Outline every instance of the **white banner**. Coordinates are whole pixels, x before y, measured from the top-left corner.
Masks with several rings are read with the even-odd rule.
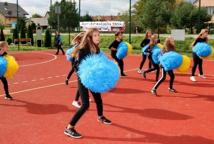
[[[80,27],[84,29],[82,30],[86,30],[90,28],[96,28],[100,30],[101,31],[107,31],[109,32],[118,30],[126,28],[125,27],[125,22],[123,21],[94,21],[92,22],[80,22]]]

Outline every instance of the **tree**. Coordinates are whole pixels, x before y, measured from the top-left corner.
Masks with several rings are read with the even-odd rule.
[[[143,7],[142,13],[142,23],[146,29],[147,28],[152,29],[153,31],[157,30],[158,34],[161,28],[166,28],[166,27],[169,23],[172,12],[173,6],[174,8],[174,3],[175,1],[166,0],[160,1],[152,0],[148,0],[150,1],[146,1]]]
[[[45,33],[45,47],[51,47],[51,33],[49,29],[47,29]]]
[[[34,34],[36,31],[36,27],[37,27],[35,23],[33,21],[31,25],[31,27]]]
[[[0,41],[5,41],[5,37],[3,32],[3,28],[1,28],[0,33]]]
[[[41,18],[43,17],[39,14],[36,13],[32,15],[32,18]]]
[[[93,20],[91,16],[87,13],[85,13],[87,14],[81,17],[81,21],[92,21]]]
[[[32,25],[28,25],[27,33],[27,37],[30,38],[31,38],[31,45],[35,45],[34,44],[33,32]]]
[[[119,13],[120,20],[124,21],[125,23],[125,32],[127,33],[129,30],[129,13],[130,12],[126,11],[124,12],[120,14]],[[131,32],[134,33],[135,33],[135,29],[137,26],[137,24],[134,17],[132,17],[131,26]]]
[[[159,1],[155,0],[139,0],[134,6],[134,16],[133,16],[135,20],[137,25],[143,28],[149,29],[159,32],[160,29],[165,29],[166,31],[166,27],[169,25],[171,14],[172,16],[172,12],[176,5],[176,1],[174,0],[163,0]]]
[[[15,38],[16,40],[18,37],[18,32],[17,25],[13,31],[13,42]],[[15,43],[15,44],[19,44],[17,43],[19,42]]]
[[[62,0],[59,4],[57,3],[56,3],[50,7],[50,16],[48,20],[49,25],[53,28],[56,29],[57,27],[57,14],[55,13],[55,9],[58,4],[61,8],[60,21],[60,28],[64,30],[68,30],[70,29],[74,30],[74,28],[78,26],[79,19],[79,15],[78,15],[76,7],[76,3],[69,1]]]
[[[199,11],[199,8],[196,8],[192,10],[191,21],[195,24],[194,26],[196,30],[196,31],[198,34],[201,30],[202,29],[207,27],[209,25],[207,24],[206,23],[206,22],[211,20],[211,16],[209,14],[208,16],[207,9],[203,8],[202,7]]]
[[[184,2],[182,3],[176,7],[172,17],[171,20],[172,25],[177,28],[184,29],[190,29],[190,32],[193,33],[193,30],[195,27],[198,33],[201,29],[206,27],[207,25],[206,26],[205,22],[209,21],[211,17],[207,14],[207,10],[203,8],[199,11],[199,9],[191,4],[186,2]]]
[[[18,20],[17,24],[17,28],[19,32],[23,29],[26,29],[26,19],[21,17],[19,17]]]
[[[185,2],[177,6],[174,12],[172,17],[171,18],[171,22],[174,27],[182,29],[180,28],[188,28],[192,29],[194,25],[192,21],[191,16],[192,11],[194,8],[194,6],[192,4]]]
[[[26,38],[26,27],[23,26],[21,29],[21,36],[19,37],[23,38]],[[22,44],[25,44],[27,42],[22,42]]]

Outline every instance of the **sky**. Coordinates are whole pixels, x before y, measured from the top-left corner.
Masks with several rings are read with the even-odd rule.
[[[88,13],[91,15],[117,15],[119,12],[128,10],[129,8],[129,0],[81,0],[81,15],[86,15],[84,14]],[[37,13],[43,16],[45,15],[45,14],[49,9],[50,4],[50,0],[19,0],[19,5],[23,8],[31,15]],[[0,0],[0,2],[5,2],[16,3],[16,0]],[[52,0],[52,3],[58,2],[61,0]],[[138,0],[130,0],[132,1],[132,5],[133,4]],[[78,5],[79,0],[74,0],[77,2],[77,7]]]
[[[120,12],[125,11],[129,9],[129,0],[81,0],[81,15],[86,15],[84,14],[88,13],[91,15],[116,15]],[[33,14],[37,13],[43,16],[44,16],[49,9],[50,4],[50,0],[17,0],[19,1],[19,5],[25,9],[29,14],[28,18],[29,17]],[[0,2],[5,2],[16,3],[16,0],[0,0]],[[52,3],[58,2],[62,0],[52,0]],[[79,0],[70,0],[72,1],[76,1],[78,7],[79,3],[78,5]],[[131,0],[133,5],[137,0]],[[189,1],[189,2],[194,0],[186,0]]]

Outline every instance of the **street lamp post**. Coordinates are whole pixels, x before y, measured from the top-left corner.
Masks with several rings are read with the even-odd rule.
[[[59,16],[61,13],[61,8],[59,3],[57,2],[55,9],[55,13],[57,14],[57,29],[58,33],[60,29],[59,26],[60,28],[60,23]]]
[[[78,30],[80,33],[80,24],[81,12],[81,0],[79,0],[79,21]]]
[[[129,0],[129,43],[131,43],[131,0]]]
[[[19,13],[18,6],[19,8],[18,4],[18,0],[17,1],[17,18],[16,27],[18,35],[17,40],[18,38],[18,52],[20,48],[19,45],[19,34],[18,25]]]

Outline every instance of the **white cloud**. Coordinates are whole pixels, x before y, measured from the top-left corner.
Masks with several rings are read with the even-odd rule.
[[[129,0],[81,0],[81,15],[83,15],[87,13],[87,12],[91,15],[117,15],[119,12],[124,11],[129,9]],[[37,13],[41,15],[45,15],[45,14],[49,9],[50,4],[50,0],[19,0],[19,5],[22,7],[31,15],[35,13]],[[4,1],[12,3],[16,3],[16,0],[2,0]],[[53,4],[54,3],[57,1],[61,1],[59,0],[52,0]],[[75,0],[77,3],[77,7],[79,6],[78,1],[79,3],[79,0]],[[137,1],[138,0],[132,0],[132,4]]]

